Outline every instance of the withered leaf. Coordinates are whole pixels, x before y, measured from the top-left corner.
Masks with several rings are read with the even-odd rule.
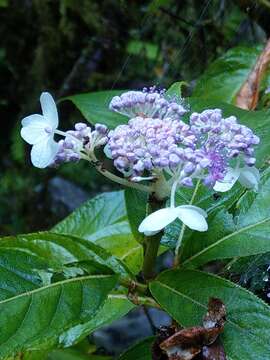
[[[236,106],[240,107],[240,108],[248,110],[252,110],[256,108],[258,102],[260,86],[261,81],[267,69],[270,62],[270,38],[262,52],[244,84],[242,86],[236,97]]]
[[[217,328],[217,327],[223,330],[226,319],[226,310],[225,306],[221,300],[216,298],[210,298],[208,305],[208,311],[203,320],[203,325],[205,329]]]
[[[224,305],[221,300],[214,298],[210,298],[208,305],[208,311],[203,320],[203,326],[197,326],[174,331],[172,335],[164,337],[166,338],[161,341],[161,337],[159,337],[158,347],[155,348],[155,357],[152,359],[159,360],[167,359],[170,360],[190,360],[196,358],[196,359],[215,360],[222,360],[226,359],[223,347],[217,343],[217,339],[220,333],[223,331],[226,318],[226,310]],[[165,353],[167,357],[163,357]]]
[[[224,360],[228,359],[226,357],[225,351],[223,346],[219,340],[215,341],[212,345],[208,346],[204,346],[202,350],[201,357],[202,360]]]

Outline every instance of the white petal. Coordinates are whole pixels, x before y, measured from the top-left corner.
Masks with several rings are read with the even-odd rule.
[[[178,216],[181,221],[187,226],[191,229],[203,232],[208,230],[208,225],[205,219],[205,217],[202,213],[201,208],[199,211],[197,207],[190,208],[186,206],[180,206],[177,208],[178,212]]]
[[[240,184],[249,189],[253,189],[257,191],[260,178],[260,174],[258,169],[254,167],[250,167],[246,166],[245,167],[241,169],[239,180]]]
[[[160,231],[161,230],[176,219],[178,215],[176,208],[166,208],[155,211],[144,219],[140,225],[138,231],[147,234]]]
[[[56,105],[54,100],[52,96],[47,92],[43,92],[40,97],[40,101],[43,114],[47,121],[47,125],[49,125],[54,129],[56,129],[58,126],[58,114]]]
[[[30,144],[35,144],[41,141],[46,139],[49,135],[45,130],[45,129],[47,125],[46,119],[42,116],[38,114],[34,114],[27,117],[22,120],[22,123],[23,127],[21,130],[21,135],[24,140]]]
[[[196,206],[190,205],[180,205],[182,206],[178,206],[177,209],[188,209],[196,211],[199,213],[205,218],[208,216],[207,212],[201,208]]]
[[[224,192],[225,192],[231,189],[238,179],[240,175],[240,170],[238,169],[229,168],[223,180],[219,181],[216,182],[213,188],[215,191]]]
[[[158,233],[160,231],[146,231],[145,230],[144,235],[150,237],[148,236],[152,236]]]
[[[39,168],[44,168],[51,164],[53,161],[58,150],[58,143],[54,141],[52,137],[48,137],[47,139],[38,143],[34,145],[33,146],[31,152],[31,160],[34,166],[38,167]]]

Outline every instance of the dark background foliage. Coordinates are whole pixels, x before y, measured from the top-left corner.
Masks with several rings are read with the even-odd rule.
[[[88,168],[84,164],[64,166],[58,170],[53,169],[39,170],[32,167],[29,161],[29,149],[21,140],[19,134],[21,117],[39,110],[38,97],[43,90],[51,91],[57,99],[71,94],[104,89],[123,88],[139,88],[154,84],[165,88],[177,80],[185,80],[192,86],[210,62],[229,48],[239,44],[252,44],[263,41],[270,30],[266,19],[268,1],[194,0],[173,1],[167,0],[144,1],[132,0],[80,0],[0,0],[0,116],[1,120],[0,147],[1,151],[0,168],[0,233],[5,235],[49,228],[90,195],[112,186],[100,179]],[[60,106],[61,124],[65,129],[81,117],[69,103],[65,102]]]

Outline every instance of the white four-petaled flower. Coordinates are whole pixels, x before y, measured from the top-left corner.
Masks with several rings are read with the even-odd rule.
[[[33,145],[31,152],[31,160],[34,166],[40,168],[44,168],[52,163],[56,154],[58,150],[58,143],[54,139],[54,134],[58,126],[58,115],[56,105],[54,100],[52,96],[47,92],[43,92],[40,97],[40,101],[42,110],[42,115],[38,114],[34,114],[26,117],[22,120],[22,126],[21,135],[24,140],[29,144]]]
[[[203,232],[208,230],[208,226],[206,220],[207,214],[204,210],[198,207],[190,205],[184,205],[176,207],[170,207],[158,210],[154,212],[145,218],[142,222],[139,227],[139,231],[143,233],[147,236],[151,236],[165,228],[165,227],[178,218],[187,226],[191,229]]]
[[[239,181],[241,185],[249,189],[252,189],[256,191],[258,190],[258,186],[260,178],[259,170],[257,169],[258,168],[245,166],[246,167],[240,168],[229,168],[223,180],[221,181],[217,181],[214,186],[213,190],[220,192],[225,192],[230,190],[236,182],[237,181]]]

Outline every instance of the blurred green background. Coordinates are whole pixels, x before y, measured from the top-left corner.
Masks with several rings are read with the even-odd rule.
[[[172,1],[168,0],[142,1],[138,0],[31,0],[0,0],[0,117],[1,121],[0,142],[0,233],[4,235],[47,229],[70,212],[83,201],[97,192],[109,189],[113,186],[99,178],[87,164],[65,165],[57,169],[38,170],[32,167],[29,160],[29,147],[24,144],[20,137],[20,121],[24,116],[39,111],[39,94],[45,90],[49,91],[58,99],[76,93],[109,89],[124,89],[155,85],[166,87],[178,80],[186,80],[192,89],[197,79],[211,62],[230,48],[239,44],[254,45],[265,40],[270,32],[270,5],[269,1],[193,0]],[[82,117],[69,102],[62,102],[59,107],[62,128],[67,128],[77,121]]]

